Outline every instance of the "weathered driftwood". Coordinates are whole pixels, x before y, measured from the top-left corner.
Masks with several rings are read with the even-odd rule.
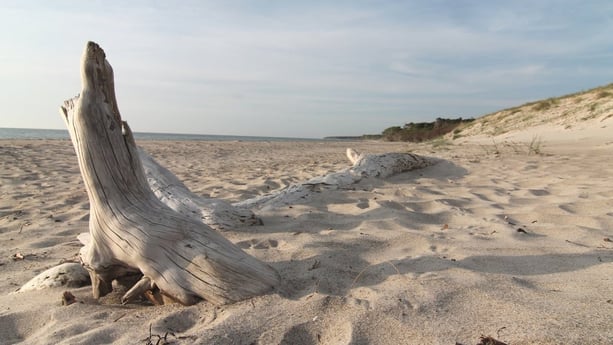
[[[365,177],[385,178],[401,172],[425,167],[434,163],[433,159],[410,154],[392,153],[377,155],[361,155],[351,149],[347,149],[347,156],[353,165],[349,168],[288,187],[280,191],[232,204],[216,199],[207,199],[192,193],[180,180],[141,149],[136,147],[127,124],[121,122],[114,92],[112,68],[105,59],[104,53],[95,43],[88,43],[82,62],[83,90],[81,96],[65,102],[61,112],[68,126],[91,203],[90,233],[80,235],[79,239],[84,245],[81,251],[81,259],[92,279],[94,296],[101,296],[110,291],[112,280],[136,275],[142,277],[124,296],[125,302],[143,293],[156,302],[162,301],[160,292],[185,304],[190,304],[203,297],[215,303],[234,301],[267,291],[270,287],[278,283],[278,275],[268,266],[250,257],[205,225],[221,230],[245,224],[258,224],[259,220],[250,209],[276,208],[304,199],[316,189],[330,189],[345,188]],[[87,272],[82,267],[74,264],[69,267],[62,265],[43,272],[22,287],[19,291],[65,285],[70,286],[83,285]]]
[[[189,217],[201,221],[217,230],[234,229],[238,226],[260,224],[261,220],[250,209],[274,208],[283,205],[289,205],[322,187],[329,189],[345,188],[352,184],[359,182],[362,178],[371,177],[386,178],[404,172],[429,166],[437,161],[433,158],[425,157],[409,153],[361,154],[348,147],[346,154],[352,166],[337,172],[313,178],[305,182],[291,185],[281,190],[232,204],[220,199],[204,198],[191,192],[175,175],[157,162],[140,147],[139,153],[149,185],[154,192],[158,199],[174,210]]]
[[[122,122],[115,97],[113,71],[102,50],[96,43],[88,42],[81,63],[82,90],[80,96],[65,102],[61,110],[77,154],[80,168],[90,202],[90,241],[80,252],[82,263],[90,273],[94,297],[99,297],[111,291],[113,280],[142,274],[142,278],[124,297],[124,303],[142,293],[159,290],[162,294],[187,305],[192,304],[203,298],[215,304],[231,302],[268,292],[280,282],[277,272],[269,266],[250,256],[205,224],[172,209],[160,201],[149,187],[133,136],[127,124]]]
[[[238,224],[252,225],[260,220],[247,207],[260,208],[272,208],[285,206],[307,198],[316,189],[332,189],[345,188],[365,177],[373,177],[384,178],[407,171],[421,168],[434,164],[437,160],[406,153],[394,153],[363,155],[352,149],[347,149],[347,156],[352,164],[352,167],[291,186],[279,191],[233,204],[217,199],[207,199],[193,193],[174,175],[140,148],[138,152],[150,187],[158,199],[174,210],[197,221],[201,221],[216,229],[232,228]],[[18,292],[61,286],[82,286],[89,282],[88,272],[80,264],[64,264],[50,269],[41,273],[22,286]],[[147,290],[152,282],[145,277],[127,297],[132,297],[136,291]],[[77,237],[85,247],[90,246],[91,238],[90,233],[83,233]]]
[[[436,163],[436,158],[425,157],[410,153],[396,153],[374,154],[361,154],[351,148],[347,148],[346,155],[353,165],[349,172],[350,174],[362,177],[374,177],[385,178],[408,171],[427,167]]]
[[[304,199],[315,191],[322,189],[339,189],[346,188],[364,178],[370,177],[385,178],[404,172],[426,167],[435,163],[435,159],[409,153],[361,154],[349,147],[346,153],[353,166],[340,171],[311,179],[305,182],[291,185],[284,189],[273,193],[257,197],[233,204],[236,207],[254,209],[272,209],[292,204],[299,200]]]
[[[192,192],[171,172],[161,165],[141,148],[139,147],[138,152],[149,186],[159,200],[177,212],[186,216],[205,223],[215,229],[221,231],[228,229],[235,229],[240,226],[249,225],[260,224],[261,220],[248,208],[236,206],[220,199],[205,198]]]

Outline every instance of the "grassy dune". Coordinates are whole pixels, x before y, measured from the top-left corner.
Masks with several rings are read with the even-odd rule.
[[[546,99],[528,103],[482,116],[471,123],[456,129],[450,136],[455,139],[463,136],[482,135],[497,136],[508,132],[546,124],[553,125],[558,125],[566,129],[570,129],[577,124],[588,121],[596,121],[600,122],[613,117],[613,83],[600,87],[559,97]]]

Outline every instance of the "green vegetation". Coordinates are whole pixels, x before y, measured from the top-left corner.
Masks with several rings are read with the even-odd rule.
[[[484,151],[486,156],[494,155],[495,156],[499,156],[511,153],[516,154],[539,155],[544,155],[543,150],[544,142],[540,136],[534,135],[529,143],[506,141],[500,143],[492,139],[492,145],[480,145]]]
[[[530,106],[537,107],[539,103],[546,102],[542,106],[546,106],[547,103],[551,102],[549,106],[556,104],[561,100],[568,98],[575,97],[574,102],[579,103],[583,101],[583,97],[579,97],[589,93],[598,91],[597,98],[601,98],[606,97],[613,95],[613,83],[611,83],[606,85],[587,90],[581,91],[578,92],[544,100],[526,103],[520,106],[513,107],[487,114],[480,118],[483,118],[505,112],[506,111],[515,112],[519,109]]]
[[[593,112],[596,110],[597,106],[597,104],[596,103],[592,103],[593,104],[590,104],[589,109],[592,113]]]
[[[495,136],[505,133],[512,129],[516,129],[550,121],[558,121],[563,118],[567,118],[571,115],[588,110],[590,114],[580,119],[585,120],[600,116],[605,116],[602,120],[612,117],[610,103],[610,98],[613,98],[613,83],[599,87],[562,96],[531,102],[518,106],[501,110],[481,117],[470,126],[474,119],[452,119],[438,118],[433,122],[408,123],[403,126],[396,126],[385,129],[382,134],[351,137],[330,137],[325,139],[377,140],[418,142],[427,141],[441,137],[446,134],[450,133],[449,138],[454,139],[479,133]],[[535,140],[531,146],[537,150],[528,150],[534,154],[539,148],[539,140]],[[573,107],[571,104],[578,105]]]
[[[452,135],[452,139],[454,140],[459,138],[463,135],[461,133],[463,128],[457,128],[453,130]]]
[[[433,122],[427,122],[413,123],[413,122],[406,124],[402,127],[398,126],[390,127],[384,130],[382,134],[382,139],[389,141],[401,141],[420,142],[436,138],[455,130],[454,134],[456,135],[460,133],[461,129],[457,129],[460,125],[474,121],[474,119],[464,119],[460,118],[456,119],[448,119],[438,118]]]
[[[448,149],[447,147],[453,144],[448,140],[443,137],[438,137],[429,142],[432,146],[432,148],[436,148],[441,149],[441,148]]]
[[[382,139],[382,135],[380,134],[363,134],[365,135],[357,136],[329,136],[322,138],[325,140],[378,140]]]
[[[533,136],[530,143],[528,145],[528,155],[534,154],[539,155],[542,153],[541,149],[543,145],[543,142],[540,136]]]
[[[363,140],[378,140],[382,139],[382,135],[380,134],[364,134],[366,135],[362,135],[361,138]]]
[[[550,98],[545,100],[537,102],[532,108],[532,110],[537,111],[542,111],[546,110],[550,108],[559,102],[559,100],[552,98]]]

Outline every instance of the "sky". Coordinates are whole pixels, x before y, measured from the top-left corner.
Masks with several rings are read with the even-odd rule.
[[[381,133],[385,128],[444,117],[478,117],[494,111],[545,98],[576,92],[613,82],[613,0],[468,1],[456,0],[402,1],[162,1],[62,1],[0,0],[0,127],[65,129],[58,112],[59,105],[80,92],[79,61],[87,40],[100,44],[114,69],[116,91],[121,114],[135,132],[154,132],[313,138]]]

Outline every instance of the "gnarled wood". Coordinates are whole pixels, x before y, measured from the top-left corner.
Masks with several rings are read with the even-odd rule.
[[[349,168],[322,176],[313,178],[305,182],[291,185],[286,188],[276,192],[260,196],[233,204],[234,207],[254,209],[272,209],[292,204],[299,200],[304,199],[315,191],[323,188],[330,189],[346,188],[364,178],[370,177],[385,178],[404,172],[427,167],[436,163],[435,159],[408,153],[362,154],[348,147],[346,154],[353,166]]]
[[[111,291],[112,280],[140,274],[144,276],[123,299],[127,300],[139,293],[158,289],[163,294],[188,306],[203,298],[215,304],[222,304],[265,293],[280,282],[277,272],[269,266],[250,256],[205,224],[172,209],[160,201],[149,187],[136,145],[127,123],[122,122],[115,96],[113,72],[102,49],[96,43],[88,42],[81,63],[82,90],[80,96],[65,102],[61,110],[77,154],[80,168],[90,202],[90,240],[80,253],[82,263],[90,273],[94,296],[99,297]]]
[[[298,184],[294,184],[280,191],[250,199],[235,204],[231,204],[219,199],[207,199],[193,193],[171,172],[163,167],[139,147],[139,156],[144,167],[149,185],[159,200],[178,212],[197,221],[201,221],[216,229],[239,224],[251,225],[259,219],[245,207],[262,208],[273,208],[288,205],[304,199],[317,188],[332,189],[345,188],[365,177],[374,177],[383,178],[407,171],[422,168],[436,163],[436,159],[423,157],[408,153],[360,154],[352,149],[347,149],[347,156],[352,164],[352,167]],[[80,265],[74,264],[68,267],[57,266],[40,274],[21,287],[18,292],[58,286],[80,286],[89,281],[86,270]],[[157,304],[164,302],[164,297],[148,277],[142,277],[123,297],[124,303],[142,294]],[[90,233],[83,233],[78,236],[79,241],[86,247],[90,246],[91,238]]]
[[[354,183],[358,182],[363,178],[371,177],[386,178],[404,172],[422,168],[435,164],[437,159],[406,153],[362,154],[348,147],[346,154],[353,166],[336,172],[313,178],[305,182],[293,184],[281,190],[231,204],[221,199],[204,198],[193,193],[171,172],[162,166],[143,150],[139,147],[139,155],[144,168],[149,185],[159,200],[178,212],[194,219],[201,221],[217,230],[223,231],[228,228],[234,228],[238,225],[249,225],[260,224],[261,220],[250,209],[273,208],[291,204],[298,200],[303,199],[314,190],[323,187],[330,189],[345,188]]]
[[[221,231],[228,229],[233,229],[245,225],[261,224],[261,220],[248,208],[233,205],[221,199],[204,198],[191,192],[175,175],[156,161],[140,147],[138,149],[139,156],[144,169],[149,186],[159,200],[174,210],[186,216],[205,223],[216,230]]]

